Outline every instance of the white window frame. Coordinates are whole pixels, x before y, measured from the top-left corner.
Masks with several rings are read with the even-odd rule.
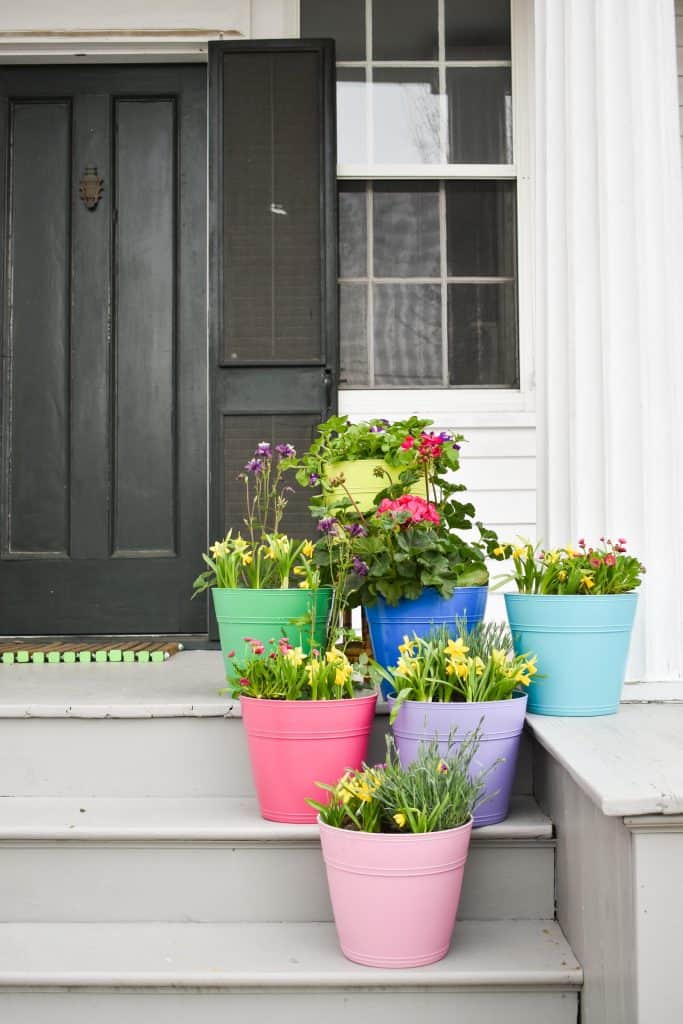
[[[468,420],[478,421],[482,414],[493,414],[501,426],[508,422],[510,413],[534,414],[535,410],[534,319],[534,281],[533,106],[533,71],[534,51],[533,0],[511,0],[511,61],[449,61],[447,66],[512,66],[513,163],[500,165],[485,164],[367,165],[355,164],[337,165],[337,180],[515,180],[517,184],[517,278],[518,302],[519,389],[491,388],[345,388],[339,392],[340,410],[355,419],[375,415],[400,416],[409,412],[438,419],[461,413],[469,413]],[[381,61],[383,67],[444,67],[444,62],[412,61]],[[366,31],[371,39],[372,23],[372,0],[366,0]],[[338,61],[338,67],[365,69],[368,61]],[[444,0],[437,0],[440,27],[444,25]],[[368,139],[372,132],[372,105],[369,105],[367,124]],[[524,423],[532,425],[533,415],[523,416]],[[486,415],[480,422],[491,422],[491,415]],[[444,292],[442,303],[448,301]]]

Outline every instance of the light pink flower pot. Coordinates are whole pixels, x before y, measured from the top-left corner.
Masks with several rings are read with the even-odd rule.
[[[459,828],[424,834],[387,834],[361,833],[320,824],[321,843],[337,932],[343,953],[349,960],[366,965],[387,968],[401,968],[425,965],[442,959],[448,952],[455,923],[472,828],[471,821]]]
[[[334,784],[348,769],[359,770],[365,758],[377,700],[376,694],[348,699],[311,701],[281,701],[240,696],[240,701],[254,780],[262,816],[269,820],[294,823],[312,823],[316,821],[317,812],[305,802],[309,797],[325,804],[327,793],[316,786],[316,782]]]

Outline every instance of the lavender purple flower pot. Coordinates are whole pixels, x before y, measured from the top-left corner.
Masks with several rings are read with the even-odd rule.
[[[401,763],[405,767],[416,759],[420,743],[438,741],[441,752],[446,756],[450,735],[453,747],[457,745],[481,723],[482,736],[480,745],[471,767],[471,775],[477,775],[490,768],[486,781],[485,799],[475,811],[473,824],[475,828],[503,821],[507,817],[527,703],[527,693],[520,693],[507,700],[484,702],[423,702],[406,700],[401,706],[392,728]],[[394,702],[390,697],[388,702],[391,709]]]

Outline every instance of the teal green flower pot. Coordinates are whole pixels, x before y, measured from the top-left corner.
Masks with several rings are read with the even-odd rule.
[[[218,625],[220,642],[227,677],[231,675],[233,658],[240,660],[251,654],[251,649],[245,641],[247,637],[261,640],[268,651],[270,641],[285,637],[295,646],[301,645],[307,653],[312,646],[320,647],[324,644],[332,600],[332,589],[305,590],[297,588],[285,589],[212,588],[213,603]],[[294,624],[293,620],[299,619],[315,611],[313,645],[311,645],[311,627]]]
[[[617,712],[624,681],[630,640],[637,603],[637,592],[611,595],[555,595],[505,594],[506,609],[516,655],[532,653],[537,655],[538,674],[528,687],[528,713],[550,716],[585,717],[611,715]]]

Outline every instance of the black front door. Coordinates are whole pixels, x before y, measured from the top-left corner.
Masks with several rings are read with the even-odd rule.
[[[206,70],[203,66],[144,66],[0,69],[1,402],[0,487],[0,634],[205,632],[206,604],[189,598],[206,539]]]

